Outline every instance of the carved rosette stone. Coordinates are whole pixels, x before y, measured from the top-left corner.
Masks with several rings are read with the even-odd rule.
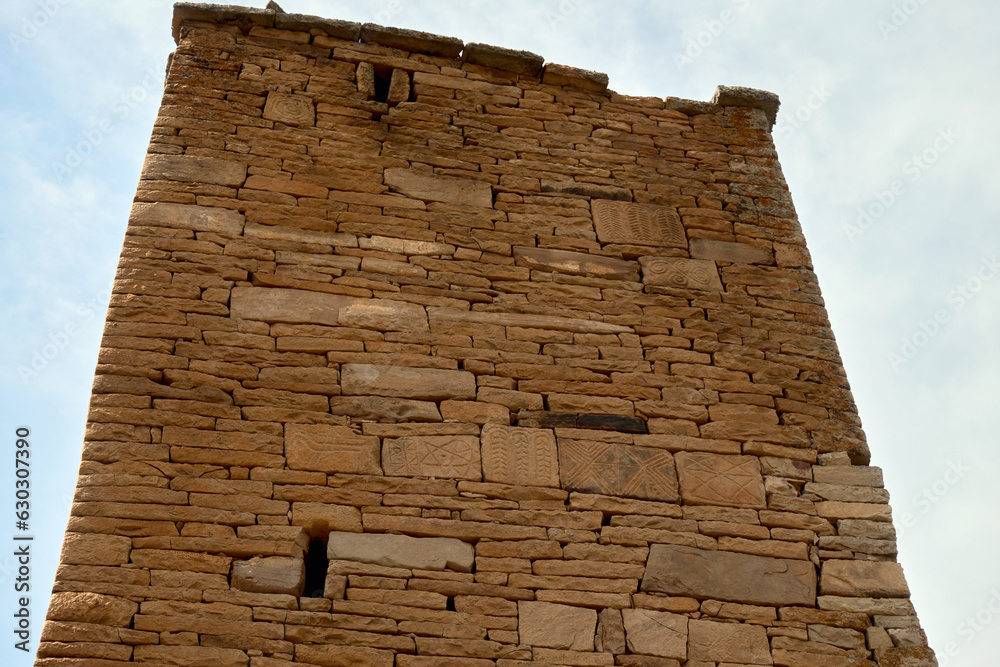
[[[267,96],[263,114],[264,119],[280,122],[288,125],[305,126],[315,126],[315,110],[312,100],[305,96],[271,92]]]
[[[642,257],[638,259],[642,267],[642,279],[644,284],[685,289],[692,289],[712,291],[720,291],[724,290],[715,261],[665,257]]]

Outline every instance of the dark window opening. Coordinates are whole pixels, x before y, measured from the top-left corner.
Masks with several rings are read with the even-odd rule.
[[[328,567],[327,546],[323,540],[317,538],[312,540],[309,545],[305,562],[305,582],[303,592],[303,597],[318,598],[323,597]]]
[[[382,68],[376,67],[374,71],[375,101],[385,103],[387,102],[391,82],[392,68]]]
[[[452,612],[456,611],[455,606],[455,601],[453,597],[448,597],[446,603],[446,610]]]

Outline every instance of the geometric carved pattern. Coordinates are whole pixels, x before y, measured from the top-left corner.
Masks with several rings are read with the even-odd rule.
[[[262,118],[280,122],[288,125],[307,126],[315,126],[315,109],[310,99],[300,95],[292,95],[270,92],[268,94]]]
[[[675,209],[661,206],[606,200],[592,200],[592,210],[598,239],[604,243],[635,244],[687,248],[687,242],[683,226]]]
[[[728,506],[761,509],[766,507],[764,487],[761,475],[759,459],[755,456],[721,455],[698,452],[679,452],[675,457],[683,501],[688,504]]]
[[[482,430],[482,460],[484,481],[516,485],[559,487],[559,478],[556,442],[551,430],[513,427],[487,423]]]
[[[714,261],[663,257],[652,257],[646,256],[639,259],[642,269],[642,275],[644,284],[690,289],[722,291],[723,287]]]
[[[475,436],[444,435],[446,436],[410,436],[394,439],[388,438],[383,441],[382,456],[383,470],[387,476],[404,476],[463,479],[478,481],[482,479],[479,438]]]
[[[329,473],[382,474],[379,462],[379,439],[374,436],[364,436],[356,434],[348,426],[297,424],[289,423],[285,429],[285,455],[290,469],[318,471]]]
[[[651,500],[674,501],[678,499],[678,484],[672,456],[667,450],[605,442],[558,439],[561,485],[563,489]]]

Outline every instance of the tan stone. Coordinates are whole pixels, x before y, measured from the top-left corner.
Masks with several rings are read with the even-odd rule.
[[[559,487],[559,472],[556,440],[551,431],[544,429],[533,429],[487,424],[482,431],[482,461],[484,481],[518,485]]]
[[[229,209],[158,202],[154,203],[137,202],[133,205],[129,219],[130,224],[153,227],[162,227],[204,232],[212,232],[229,237],[238,237],[244,228],[244,216],[237,212]]]
[[[394,331],[427,331],[427,320],[425,310],[418,305],[385,299],[359,299],[343,295],[292,289],[264,287],[235,287],[232,292],[230,311],[234,318],[269,322],[314,324],[331,326],[338,325]]]
[[[719,505],[762,509],[766,507],[763,479],[761,475],[759,459],[754,456],[731,456],[697,452],[677,452],[675,456],[681,494],[685,504],[698,505]]]
[[[721,623],[713,621],[692,619],[689,623],[688,652],[688,659],[692,661],[764,665],[772,665],[771,653],[766,630],[763,626],[737,623]]]
[[[385,169],[384,176],[385,184],[393,190],[417,199],[434,202],[442,202],[488,208],[492,207],[492,189],[488,184],[478,180],[437,175],[399,168]]]
[[[711,261],[680,258],[647,256],[641,258],[643,284],[650,285],[672,287],[683,289],[722,291],[723,287],[715,263]]]
[[[598,238],[603,243],[615,243],[649,245],[686,248],[687,242],[682,224],[676,210],[668,207],[600,199],[593,199],[591,206]]]
[[[474,399],[476,394],[476,384],[475,377],[471,372],[463,371],[351,363],[343,365],[341,375],[343,395],[374,395],[421,400]]]
[[[419,538],[402,535],[382,534],[360,534],[335,532],[330,535],[327,550],[328,559],[351,560],[383,566],[438,571],[448,569],[463,572],[471,572],[474,559],[474,550],[471,544],[452,538]]]
[[[774,262],[771,251],[765,248],[744,243],[737,243],[700,238],[691,240],[690,245],[691,258],[747,264],[770,264]]]
[[[608,608],[601,611],[598,615],[598,621],[595,642],[595,651],[616,654],[625,653],[627,648],[622,613],[620,609],[612,609]]]
[[[73,621],[114,626],[128,627],[139,608],[138,604],[120,597],[84,592],[55,592],[50,599],[46,618],[55,621]]]
[[[349,415],[353,417],[378,421],[421,422],[438,422],[442,420],[437,404],[433,402],[396,398],[387,398],[376,396],[335,396],[330,399],[332,415]]]
[[[808,561],[782,559],[719,551],[711,551],[685,546],[655,544],[651,546],[645,575],[640,590],[666,593],[672,595],[687,595],[701,599],[713,599],[761,605],[799,605],[814,606],[816,601],[816,568]]]
[[[301,94],[286,94],[272,91],[268,93],[263,113],[263,118],[280,122],[288,125],[303,126],[311,126],[315,124],[315,108],[311,99]]]
[[[134,648],[133,659],[136,662],[154,663],[162,665],[173,665],[179,667],[247,667],[248,661],[247,655],[241,650],[229,648],[219,648],[208,646],[195,646],[141,645]]]
[[[900,564],[892,562],[871,561],[828,560],[823,564],[820,582],[820,594],[825,595],[865,597],[908,597],[910,593]]]
[[[394,667],[394,653],[390,651],[356,646],[303,644],[295,644],[295,651],[296,663],[304,663],[326,667],[357,667],[361,665],[368,667]],[[270,667],[261,664],[259,667]]]
[[[238,187],[244,183],[247,173],[247,166],[239,161],[209,157],[186,155],[162,155],[152,154],[146,157],[140,178],[151,180],[171,180],[176,181],[213,184]]]
[[[605,256],[544,248],[518,246],[513,248],[513,256],[517,265],[548,271],[553,271],[575,275],[590,276],[638,281],[639,271],[635,263]]]
[[[316,534],[336,530],[340,531],[361,532],[362,530],[360,510],[354,507],[311,502],[292,502],[291,525],[303,527],[309,534]]]
[[[672,454],[663,450],[604,442],[566,439],[558,439],[561,487],[570,490],[672,502],[678,500],[677,481]]]
[[[682,660],[687,658],[688,620],[684,615],[646,609],[624,609],[622,613],[628,649],[631,653],[651,655]]]
[[[334,473],[381,474],[380,459],[380,442],[378,437],[358,435],[348,427],[317,424],[287,424],[285,428],[285,456],[289,468]]]
[[[299,558],[279,557],[263,557],[233,562],[232,585],[236,589],[249,592],[285,594],[299,596],[302,592],[302,587],[305,581],[305,561]]]
[[[386,475],[440,478],[465,479],[476,481],[482,480],[479,437],[474,436],[409,436],[401,438],[385,438],[382,447],[382,466]]]
[[[518,601],[518,629],[521,643],[533,646],[576,651],[593,651],[597,621],[597,611],[590,609],[546,602],[526,601]]]
[[[67,533],[64,539],[60,558],[60,562],[64,564],[81,565],[121,565],[128,562],[132,543],[130,538],[117,535],[89,534],[80,533]]]

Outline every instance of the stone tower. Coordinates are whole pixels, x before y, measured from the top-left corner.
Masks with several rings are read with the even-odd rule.
[[[128,662],[221,667],[361,666],[430,667],[769,665],[792,667],[928,666],[936,664],[908,598],[881,473],[874,467],[770,134],[779,102],[769,92],[721,87],[711,102],[625,96],[608,90],[606,75],[543,62],[542,56],[422,33],[248,8],[180,3],[172,25],[177,43],[127,231],[96,373],[78,486],[36,665],[108,666]]]

